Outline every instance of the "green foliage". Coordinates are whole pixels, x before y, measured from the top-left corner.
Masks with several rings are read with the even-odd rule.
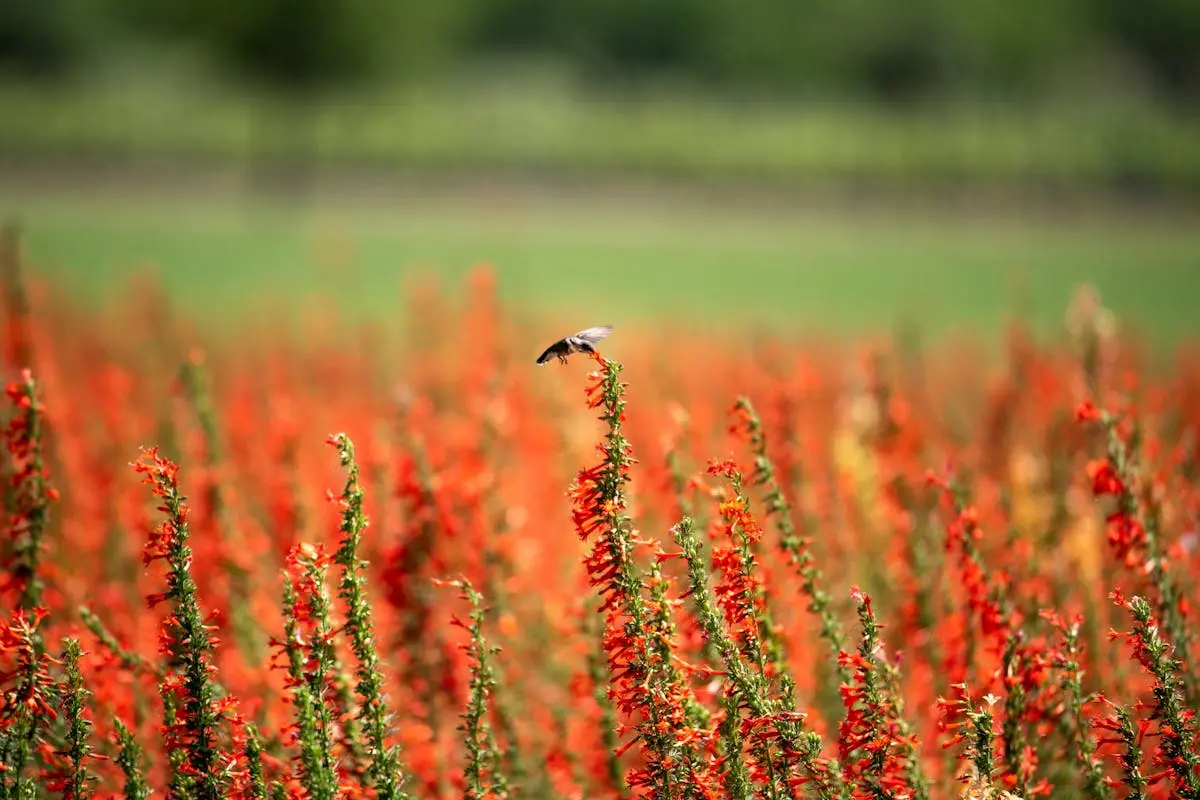
[[[86,31],[81,22],[81,14],[86,14],[87,0],[15,0],[0,4],[0,73],[9,72],[33,78],[46,78],[59,77],[77,65],[85,54]]]
[[[454,2],[433,4],[380,2],[376,0],[343,0],[334,4],[320,0],[185,0],[172,4],[124,0],[130,18],[152,35],[200,46],[226,73],[268,92],[296,95],[348,86],[383,75],[425,66],[436,60],[449,44],[449,34],[456,17]]]
[[[1200,49],[1195,45],[1200,39],[1200,7],[1189,0],[1154,0],[1133,4],[1119,0],[1101,0],[1093,5],[1107,34],[1120,42],[1129,55],[1149,68],[1158,87],[1178,99],[1195,101],[1200,95]]]
[[[547,0],[444,0],[435,4],[384,0],[181,0],[172,4],[146,0],[43,0],[0,5],[0,64],[45,74],[84,64],[88,49],[126,51],[130,30],[150,40],[197,43],[219,67],[268,90],[292,93],[326,88],[366,79],[435,71],[449,58],[466,64],[510,54],[548,56],[564,63],[571,72],[606,81],[641,81],[667,75],[720,85],[794,92],[844,92],[890,102],[908,102],[962,91],[1023,97],[1072,90],[1082,80],[1106,87],[1115,68],[1135,83],[1144,79],[1152,91],[1185,103],[1200,94],[1200,5],[1188,0],[1157,0],[1136,4],[1115,0],[1067,0],[1049,5],[1030,0],[980,4],[938,0],[880,3],[863,0],[761,0],[751,5],[728,0],[585,0],[565,4]]]

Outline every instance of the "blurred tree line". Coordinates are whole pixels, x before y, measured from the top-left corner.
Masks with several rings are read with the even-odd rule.
[[[982,0],[906,0],[902,2],[855,0],[583,0],[25,0],[0,0],[0,71],[42,78],[68,77],[118,49],[147,45],[191,47],[229,74],[282,94],[308,93],[347,82],[377,79],[391,80],[514,56],[546,58],[605,85],[632,85],[665,77],[723,90],[833,93],[889,102],[903,102],[957,94],[1025,98],[1116,82],[1188,106],[1200,97],[1200,3],[1195,0]]]

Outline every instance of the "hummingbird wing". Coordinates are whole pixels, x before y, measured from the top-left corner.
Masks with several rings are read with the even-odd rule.
[[[609,335],[613,331],[613,326],[601,326],[588,328],[576,333],[573,337],[589,344],[594,345]]]
[[[544,364],[552,358],[559,354],[566,355],[568,351],[568,347],[565,337],[549,346],[538,358],[536,364]]]

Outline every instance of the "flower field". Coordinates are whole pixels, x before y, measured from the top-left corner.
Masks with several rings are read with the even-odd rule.
[[[1060,337],[1040,340],[1014,322],[994,359],[970,342],[739,340],[666,330],[615,331],[595,355],[535,366],[537,353],[568,330],[544,330],[498,298],[495,274],[480,267],[461,285],[411,280],[401,338],[315,313],[299,339],[251,324],[203,347],[154,281],[132,281],[115,306],[81,305],[22,265],[11,238],[2,247],[5,474],[0,690],[0,797],[329,798],[1200,798],[1200,671],[1193,660],[1199,511],[1200,352],[1184,342],[1166,364],[1152,362],[1085,289],[1070,306]]]

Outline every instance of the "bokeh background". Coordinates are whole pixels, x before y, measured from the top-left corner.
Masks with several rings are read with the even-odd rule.
[[[1044,328],[1059,326],[1073,286],[1091,282],[1121,319],[1159,345],[1195,330],[1200,283],[1200,4],[1186,0],[1009,0],[1003,3],[734,0],[339,0],[13,0],[0,4],[0,208],[22,227],[31,267],[87,298],[122,292],[131,271],[155,270],[180,304],[217,328],[266,304],[287,311],[317,296],[353,317],[393,320],[404,275],[419,268],[453,280],[481,261],[495,265],[502,294],[570,329],[606,322],[625,327],[667,317],[695,325],[764,326],[856,333],[915,325],[927,331],[990,331],[1015,312]]]

